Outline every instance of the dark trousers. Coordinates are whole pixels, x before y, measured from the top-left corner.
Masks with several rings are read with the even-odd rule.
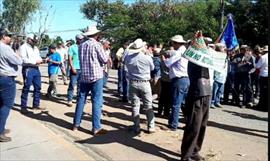
[[[38,107],[40,104],[40,100],[41,82],[41,75],[38,67],[23,67],[22,70],[23,77],[24,81],[24,85],[22,90],[21,101],[21,106],[22,108],[26,108],[27,106],[28,94],[31,86],[32,84],[34,88],[33,97],[33,107]]]
[[[186,127],[185,127],[181,148],[181,159],[183,160],[188,159],[193,156],[197,154],[200,150],[201,149],[205,134],[208,119],[209,115],[209,105],[211,97],[212,96],[207,96],[195,97],[192,95],[188,95],[186,99],[186,104],[187,110],[186,108],[187,120]]]
[[[245,105],[251,102],[253,102],[253,91],[251,85],[251,78],[249,74],[244,72],[240,73],[239,72],[236,76],[236,86],[235,84],[237,94],[239,97],[242,92],[243,95],[243,105]],[[240,104],[240,102],[237,102],[237,104]]]
[[[160,114],[161,116],[162,112],[164,112],[164,116],[168,116],[170,111],[171,105],[172,107],[171,91],[171,82],[162,81],[161,79],[161,88],[159,100],[158,107],[158,114]]]
[[[235,74],[233,73],[228,73],[228,74],[224,87],[224,94],[223,99],[224,103],[228,103],[229,99],[230,92],[232,94],[232,98],[231,102],[233,103],[234,102],[240,102],[240,99],[235,88]]]
[[[268,94],[267,95],[268,89],[268,77],[261,77],[259,78],[260,90],[260,95],[259,102],[257,108],[260,110],[264,111],[268,111],[268,106],[267,102],[268,102],[267,98]]]

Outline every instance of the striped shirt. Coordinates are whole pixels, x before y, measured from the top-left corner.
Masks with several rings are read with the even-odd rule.
[[[81,73],[81,82],[87,83],[91,83],[103,78],[103,69],[104,63],[105,65],[108,60],[108,58],[101,44],[94,39],[92,38],[90,38],[90,39],[82,43],[79,47],[79,54]]]

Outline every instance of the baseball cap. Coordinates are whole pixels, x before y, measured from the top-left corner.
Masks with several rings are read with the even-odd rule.
[[[6,28],[0,28],[0,35],[1,37],[5,35],[6,36],[11,36],[15,34],[11,32]]]

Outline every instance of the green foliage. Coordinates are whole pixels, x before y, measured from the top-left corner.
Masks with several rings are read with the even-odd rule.
[[[80,7],[86,18],[96,21],[99,27],[104,30],[105,36],[113,39],[116,46],[119,46],[128,40],[133,40],[139,37],[150,43],[165,43],[174,35],[179,34],[184,35],[185,39],[191,38],[196,30],[202,30],[209,36],[216,38],[218,35],[218,22],[215,16],[217,15],[218,9],[218,2],[214,0],[207,2],[203,1],[199,1],[196,3],[192,2],[174,1],[167,0],[158,2],[143,0],[139,0],[131,5],[127,5],[122,1],[118,1],[110,3],[106,0],[90,0]]]
[[[48,47],[52,42],[52,41],[49,36],[50,35],[44,34],[46,35],[42,35],[42,38],[40,44],[40,48]]]
[[[35,12],[40,6],[40,0],[3,0],[3,4],[2,21],[3,21],[5,26],[8,27],[11,31],[19,33],[23,30],[26,24],[31,18],[31,14]]]
[[[267,25],[267,17],[269,16],[268,5],[268,1],[266,0],[260,0],[252,2],[250,1],[242,1],[238,0],[236,1],[232,1],[231,4],[233,5],[228,6],[225,8],[226,13],[231,13],[234,15],[234,19],[236,31],[237,36],[241,44],[247,44],[253,46],[257,44],[263,45],[267,44],[267,36],[269,31]]]
[[[203,35],[211,37],[214,41],[220,34],[219,25],[221,14],[220,5],[220,1],[214,0],[195,0],[191,1],[165,0],[161,1],[139,0],[129,5],[120,0],[110,3],[106,0],[89,0],[81,6],[81,11],[88,19],[96,21],[99,28],[103,30],[105,34],[105,37],[110,38],[114,41],[114,46],[117,47],[121,46],[126,40],[133,40],[139,37],[148,42],[153,43],[165,43],[174,35],[179,34],[183,35],[185,40],[193,38],[194,33],[198,30],[203,30]],[[225,17],[228,13],[232,13],[235,17],[236,29],[236,33],[241,42],[244,42],[249,44],[261,42],[265,42],[266,37],[261,41],[263,34],[265,35],[268,32],[265,15],[267,15],[266,0],[261,0],[256,3],[249,1],[234,0],[230,1],[225,1]],[[256,38],[256,41],[251,37]],[[226,24],[226,18],[224,20]]]
[[[59,36],[57,36],[54,40],[53,38],[53,43],[57,45],[58,44],[63,43],[63,39]]]

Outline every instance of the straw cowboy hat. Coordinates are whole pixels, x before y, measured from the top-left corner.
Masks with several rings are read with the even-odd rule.
[[[145,49],[146,42],[145,42],[140,38],[137,39],[130,45],[129,50],[130,52],[135,53],[144,51]]]
[[[204,41],[208,42],[212,42],[213,40],[209,37],[204,37]]]
[[[179,43],[186,43],[186,41],[184,40],[182,35],[176,35],[172,37],[171,40],[171,41]]]
[[[261,51],[266,52],[268,52],[268,45],[265,45],[262,49],[261,47]]]
[[[98,30],[96,26],[89,26],[86,32],[82,34],[85,36],[89,36],[94,35],[102,31]]]

